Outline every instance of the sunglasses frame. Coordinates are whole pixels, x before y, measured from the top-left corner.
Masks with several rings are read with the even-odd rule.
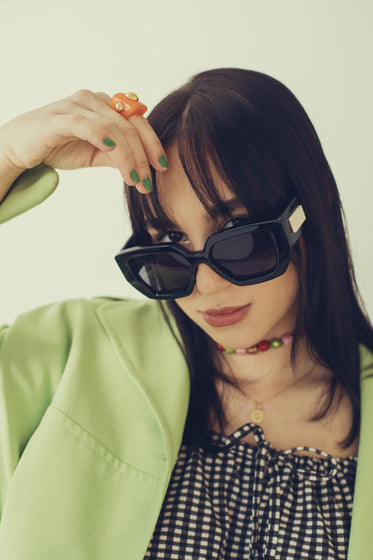
[[[129,283],[146,296],[152,299],[177,299],[191,294],[194,288],[198,264],[205,263],[219,275],[235,285],[241,286],[257,284],[273,279],[283,274],[287,269],[291,260],[293,247],[302,233],[302,225],[306,219],[303,209],[296,196],[285,209],[279,218],[271,220],[238,226],[216,232],[209,236],[206,241],[203,250],[198,252],[192,252],[172,242],[155,244],[147,246],[138,245],[138,235],[133,235],[115,257],[116,262]],[[272,237],[277,254],[275,267],[269,272],[247,280],[238,279],[235,275],[226,273],[220,269],[210,257],[213,246],[218,242],[247,233],[253,232],[258,230],[267,231]],[[188,261],[191,267],[190,272],[190,280],[187,288],[170,291],[161,291],[153,289],[136,275],[131,268],[129,261],[136,256],[143,257],[148,255],[166,253],[175,253]]]

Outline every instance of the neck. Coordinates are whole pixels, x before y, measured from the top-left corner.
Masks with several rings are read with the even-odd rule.
[[[310,356],[308,352],[305,336],[299,342],[294,363],[292,363],[291,356],[291,346],[285,346],[259,353],[254,356],[250,355],[225,354],[221,355],[222,359],[223,370],[226,376],[233,381],[239,390],[248,396],[254,398],[259,401],[267,398],[279,391],[284,390],[289,386],[299,381],[308,374],[315,368],[315,363]]]

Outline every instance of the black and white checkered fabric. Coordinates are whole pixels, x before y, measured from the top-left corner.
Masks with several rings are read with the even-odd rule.
[[[347,556],[356,466],[356,458],[334,458],[324,452],[308,447],[300,447],[283,451],[276,450],[266,441],[263,431],[258,425],[250,423],[245,425],[228,437],[212,434],[205,447],[195,448],[183,445],[176,463],[160,515],[145,557],[154,560],[166,559],[171,560],[263,560],[267,559],[286,560],[310,559],[315,560],[344,560]],[[254,432],[257,447],[239,440],[250,432]],[[297,455],[301,451],[310,451],[318,456]]]

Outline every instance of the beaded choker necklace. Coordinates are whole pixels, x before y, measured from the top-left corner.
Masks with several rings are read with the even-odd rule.
[[[251,346],[247,348],[242,348],[234,349],[226,348],[216,342],[216,348],[221,352],[228,354],[250,354],[252,355],[269,350],[271,348],[278,348],[282,346],[288,346],[292,344],[293,338],[293,334],[289,333],[285,333],[282,337],[278,338],[274,338],[270,340],[263,340],[258,343]]]

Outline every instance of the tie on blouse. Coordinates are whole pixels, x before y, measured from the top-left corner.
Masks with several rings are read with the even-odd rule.
[[[198,447],[182,445],[155,530],[144,558],[176,560],[252,560],[256,559],[297,560],[303,559],[322,560],[344,560],[347,556],[357,458],[335,458],[320,450],[302,446],[283,451],[274,449],[266,439],[260,426],[249,422],[229,436],[211,433],[203,446]],[[252,431],[255,436],[256,446],[240,440]],[[303,451],[314,453],[316,457],[296,454]]]

